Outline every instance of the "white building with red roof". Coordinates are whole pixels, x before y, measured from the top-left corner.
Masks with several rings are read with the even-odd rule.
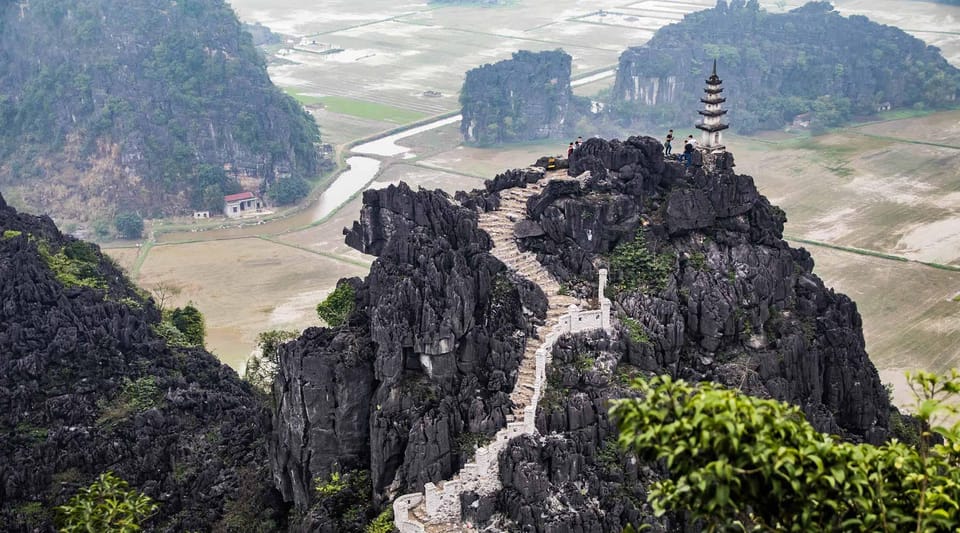
[[[224,196],[224,214],[229,218],[238,218],[244,216],[255,214],[263,210],[263,204],[259,198],[252,192],[246,191],[245,192]]]

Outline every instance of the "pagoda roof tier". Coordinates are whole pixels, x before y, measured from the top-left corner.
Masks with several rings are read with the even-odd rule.
[[[718,94],[723,92],[723,88],[721,87],[705,87],[704,91],[709,94]]]
[[[722,97],[718,97],[714,98],[701,98],[700,101],[705,104],[721,104],[726,102],[726,98]]]
[[[709,78],[704,81],[709,85],[720,85],[722,84],[722,80],[714,74]]]
[[[718,117],[727,114],[727,110],[718,110],[714,111],[704,110],[699,110],[698,113],[705,117]]]
[[[715,132],[724,130],[729,128],[729,124],[714,124],[710,125],[704,124],[698,124],[694,126],[698,129],[708,132]]]

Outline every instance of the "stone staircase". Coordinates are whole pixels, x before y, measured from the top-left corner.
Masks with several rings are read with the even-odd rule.
[[[560,294],[561,287],[540,264],[533,253],[519,251],[513,232],[515,223],[526,218],[526,203],[528,198],[541,192],[546,183],[552,179],[570,179],[562,172],[547,173],[539,181],[524,188],[512,188],[500,192],[501,204],[499,210],[479,214],[479,226],[493,238],[494,247],[490,252],[510,269],[541,287],[548,300],[548,309],[545,324],[536,329],[536,338],[528,338],[518,372],[518,379],[510,397],[515,407],[506,427],[498,431],[491,443],[477,450],[473,461],[468,463],[451,479],[437,484],[427,483],[424,492],[400,496],[393,504],[395,525],[401,533],[451,533],[475,531],[474,526],[460,521],[460,494],[470,491],[483,495],[491,494],[500,488],[498,455],[512,438],[526,434],[536,434],[535,419],[537,404],[542,392],[553,344],[562,334],[570,332],[570,320],[562,320],[576,302],[574,298]]]

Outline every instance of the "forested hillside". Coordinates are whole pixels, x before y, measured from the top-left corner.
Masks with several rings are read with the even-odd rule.
[[[76,0],[34,0],[22,3],[0,0],[0,186],[19,202],[62,218],[85,219],[119,210],[139,210],[147,217],[215,207],[224,193],[235,192],[240,185],[220,169],[226,164],[248,178],[243,187],[267,186],[280,176],[309,176],[317,173],[319,132],[312,118],[293,100],[271,84],[262,58],[230,7],[222,0]]]
[[[813,112],[813,127],[827,127],[842,123],[856,115],[871,114],[882,108],[939,107],[954,104],[960,81],[960,71],[947,63],[938,50],[896,28],[875,23],[862,16],[841,17],[828,2],[813,2],[787,13],[773,14],[759,8],[758,1],[720,0],[715,8],[687,15],[682,22],[663,27],[645,46],[630,48],[622,54],[609,115],[614,120],[660,125],[685,125],[694,123],[703,86],[714,58],[718,60],[734,128],[744,132],[782,127],[800,113]]]

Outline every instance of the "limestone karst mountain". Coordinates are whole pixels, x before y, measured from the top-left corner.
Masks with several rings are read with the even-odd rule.
[[[484,65],[467,72],[460,96],[462,111],[461,133],[467,143],[487,145],[550,138],[568,132],[576,115],[576,99],[572,94],[570,82],[572,57],[561,50],[537,52],[517,51],[510,59]]]
[[[938,49],[896,27],[879,24],[859,15],[844,17],[827,1],[814,1],[784,13],[763,10],[756,0],[719,0],[715,8],[689,14],[681,21],[661,28],[645,45],[628,48],[621,55],[608,113],[611,119],[622,124],[674,125],[693,122],[702,84],[715,60],[719,60],[720,70],[728,84],[728,94],[738,95],[731,103],[735,129],[743,134],[763,129],[778,129],[793,122],[798,115],[807,115],[798,122],[821,128],[842,124],[854,117],[872,115],[882,110],[910,108],[935,108],[953,105],[960,90],[960,70],[949,64]]]
[[[879,442],[889,437],[891,406],[865,350],[856,304],[827,288],[813,272],[813,261],[805,249],[791,249],[781,236],[786,215],[757,192],[751,177],[735,173],[733,154],[721,151],[707,157],[705,167],[688,169],[664,158],[658,141],[634,136],[625,141],[590,139],[572,154],[568,172],[535,168],[507,172],[488,182],[485,189],[451,198],[438,191],[413,191],[403,184],[365,193],[361,219],[345,232],[349,245],[378,257],[366,280],[349,280],[356,304],[347,323],[335,329],[312,329],[282,351],[282,367],[275,386],[273,459],[283,495],[307,516],[302,523],[317,531],[349,530],[361,525],[331,511],[345,507],[314,487],[313,479],[332,480],[338,471],[372,480],[373,513],[403,494],[400,519],[411,532],[427,523],[434,530],[456,531],[467,522],[511,531],[620,531],[626,524],[647,522],[659,530],[681,526],[683,517],[654,518],[645,503],[645,485],[661,475],[655,465],[635,464],[614,447],[615,429],[606,416],[606,400],[632,394],[626,383],[633,376],[665,373],[691,380],[713,380],[754,394],[797,403],[817,428],[855,440]],[[564,317],[567,301],[578,301],[582,309],[596,309],[605,296],[611,300],[613,329],[545,337]],[[609,269],[610,284],[604,296],[596,292],[599,269]],[[544,369],[536,358],[540,346],[548,346],[552,362]],[[475,480],[484,468],[495,477],[494,488]],[[496,448],[505,450],[492,461],[480,455]],[[502,444],[490,444],[504,435],[516,437]]]
[[[186,0],[175,2],[152,0],[32,0],[28,2],[0,1],[0,185],[34,211],[53,214],[59,219],[87,220],[112,214],[118,208],[151,217],[188,212],[192,209],[215,209],[224,196],[242,187],[255,189],[289,176],[300,178],[316,176],[324,162],[318,150],[319,134],[316,124],[301,106],[271,83],[263,59],[229,5],[222,0]]]

